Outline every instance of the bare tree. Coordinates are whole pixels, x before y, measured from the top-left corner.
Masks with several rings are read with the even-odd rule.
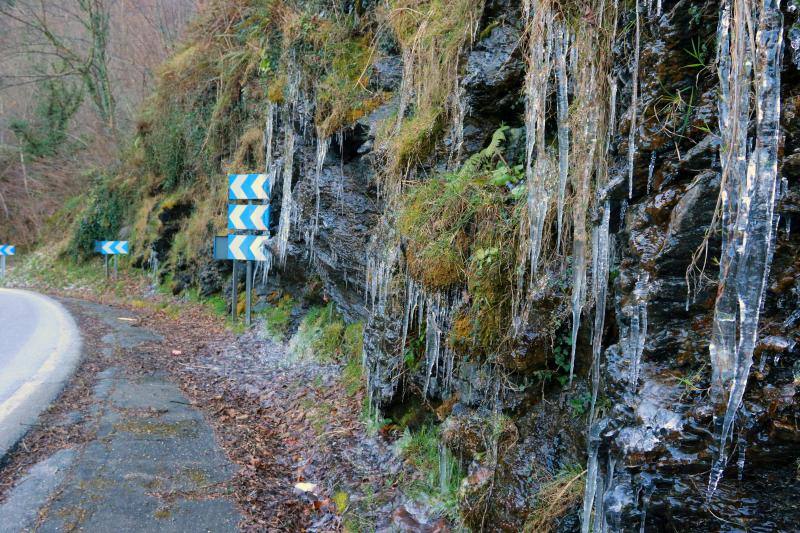
[[[20,1],[10,4],[0,4],[0,14],[15,22],[29,32],[29,42],[25,43],[23,49],[27,55],[38,56],[48,62],[56,60],[68,66],[60,75],[77,75],[82,79],[91,97],[98,115],[112,135],[116,136],[115,99],[108,67],[109,23],[109,10],[105,0],[78,0],[73,10],[68,3],[47,3],[43,0],[36,3]],[[70,34],[70,23],[64,24],[62,19],[71,19],[82,29],[81,33]],[[38,79],[42,77],[28,74],[27,79]]]

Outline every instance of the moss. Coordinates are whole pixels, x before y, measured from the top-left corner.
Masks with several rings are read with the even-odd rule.
[[[479,18],[483,10],[483,0],[391,0],[382,17],[385,24],[392,28],[394,35],[403,51],[404,59],[409,67],[406,81],[408,89],[413,89],[414,99],[410,117],[400,117],[399,127],[385,128],[378,144],[384,147],[387,153],[386,178],[394,180],[402,179],[412,167],[430,156],[443,133],[447,118],[448,99],[455,88],[458,77],[462,52],[473,40]]]
[[[284,102],[284,95],[287,85],[287,78],[285,74],[280,75],[275,77],[268,83],[266,92],[268,100],[277,104]]]
[[[517,243],[524,206],[517,191],[517,184],[523,178],[521,169],[508,166],[502,154],[506,128],[500,128],[489,147],[469,159],[459,171],[440,175],[409,188],[399,200],[398,228],[406,243],[406,257],[408,273],[430,290],[442,291],[455,287],[465,287],[469,293],[469,312],[459,316],[451,342],[465,350],[469,345],[475,345],[485,353],[491,353],[504,342],[511,311],[511,297],[519,253]]]
[[[265,317],[265,326],[267,334],[276,342],[282,341],[288,332],[291,321],[291,315],[295,305],[294,299],[289,295],[285,295],[273,305],[268,306],[264,313]]]
[[[360,322],[347,325],[343,317],[336,311],[335,304],[331,303],[324,307],[313,307],[303,319],[294,338],[291,343],[291,349],[296,355],[313,358],[322,362],[341,362],[348,363],[354,360],[360,360],[362,348],[363,327]],[[351,368],[350,372],[355,374],[355,368]]]

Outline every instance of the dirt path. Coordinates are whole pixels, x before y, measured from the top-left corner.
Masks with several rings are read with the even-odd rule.
[[[247,530],[324,531],[369,529],[390,523],[396,497],[391,480],[401,467],[386,441],[367,435],[360,417],[363,393],[343,385],[339,365],[289,358],[285,346],[262,339],[254,332],[237,337],[224,328],[222,321],[198,306],[182,306],[174,313],[139,303],[133,308],[110,307],[82,300],[62,299],[77,320],[84,336],[85,356],[79,370],[63,394],[5,462],[0,475],[0,524],[18,524],[2,531],[17,531],[25,527],[42,530],[119,530],[121,517],[145,517],[125,529],[187,531],[243,529]]]

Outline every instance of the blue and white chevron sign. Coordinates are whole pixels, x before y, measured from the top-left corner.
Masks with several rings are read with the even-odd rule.
[[[269,225],[270,207],[267,205],[228,205],[228,228],[236,230],[250,230],[267,231]]]
[[[15,246],[11,245],[0,245],[0,256],[11,256],[15,255]]]
[[[120,255],[129,253],[129,248],[128,241],[95,241],[95,251],[103,255]]]
[[[270,184],[267,174],[231,174],[229,177],[229,199],[234,200],[268,200],[270,196]]]
[[[228,259],[237,260],[242,260],[267,261],[267,254],[266,245],[268,240],[268,236],[228,235]]]

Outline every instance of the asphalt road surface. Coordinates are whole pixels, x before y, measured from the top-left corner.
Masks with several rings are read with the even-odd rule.
[[[76,367],[80,354],[80,337],[74,321],[65,309],[56,301],[32,292],[0,288],[0,460],[34,423],[40,412],[45,409],[58,394]]]

